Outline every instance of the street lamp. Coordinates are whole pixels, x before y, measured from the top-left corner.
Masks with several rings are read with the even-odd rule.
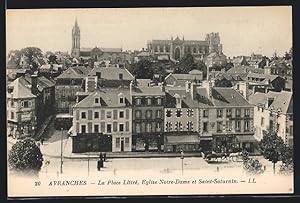
[[[181,152],[181,157],[180,157],[182,161],[182,176],[183,174],[183,167],[184,153],[182,149]]]
[[[62,131],[61,136],[61,159],[60,172],[62,175],[63,171],[62,167],[63,165],[63,128],[61,128],[61,133]]]

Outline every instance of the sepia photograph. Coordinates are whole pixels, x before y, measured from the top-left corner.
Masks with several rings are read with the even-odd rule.
[[[293,129],[293,53],[292,6],[233,6],[227,7],[86,8],[68,9],[6,9],[6,44],[7,186],[8,198],[27,197],[94,196],[204,195],[273,194],[294,194]]]

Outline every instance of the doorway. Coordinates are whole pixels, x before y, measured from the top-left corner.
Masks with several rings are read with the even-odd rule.
[[[124,152],[124,139],[121,139],[121,152]]]

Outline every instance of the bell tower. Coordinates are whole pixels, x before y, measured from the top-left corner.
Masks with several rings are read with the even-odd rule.
[[[73,26],[72,33],[72,49],[71,53],[72,57],[79,58],[80,56],[80,29],[77,22],[77,17],[75,20],[75,25]]]

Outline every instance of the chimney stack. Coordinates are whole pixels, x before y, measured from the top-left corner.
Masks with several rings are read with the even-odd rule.
[[[195,83],[193,81],[191,84],[190,93],[191,91],[191,96],[192,100],[196,99],[197,91],[197,87]]]
[[[161,91],[164,92],[165,92],[165,83],[163,81],[160,86],[161,87]]]
[[[203,81],[202,85],[205,89],[206,88],[208,94],[208,98],[211,99],[212,99],[212,89],[214,85],[214,81]]]
[[[35,75],[31,75],[31,91],[33,95],[34,93],[34,95],[38,93],[37,84],[37,80],[38,78],[37,77],[39,76]]]

